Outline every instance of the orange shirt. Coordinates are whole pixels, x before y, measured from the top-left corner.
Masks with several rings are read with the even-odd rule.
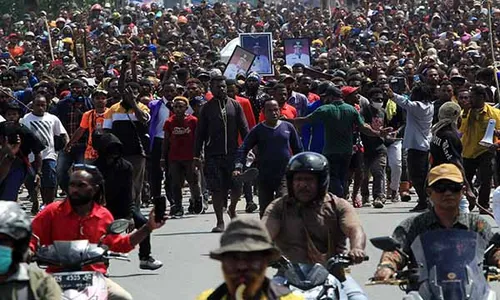
[[[11,47],[9,46],[8,50],[12,57],[19,57],[23,55],[25,51],[23,47],[17,46]]]
[[[104,113],[100,114],[96,113],[95,109],[88,111],[84,113],[81,120],[80,127],[86,130],[89,134],[87,142],[86,150],[85,151],[84,158],[88,160],[94,160],[98,158],[97,150],[94,149],[92,145],[92,134],[96,128],[98,131],[103,129],[104,116],[108,108],[106,108]]]
[[[286,103],[281,107],[280,111],[281,115],[287,119],[294,119],[297,117],[297,113],[296,108]],[[263,122],[265,119],[265,117],[262,111],[261,110],[259,117],[259,122]]]

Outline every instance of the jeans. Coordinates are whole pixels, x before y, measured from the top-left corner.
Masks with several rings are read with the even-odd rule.
[[[185,179],[189,185],[191,198],[195,201],[201,201],[201,188],[199,178],[199,173],[193,169],[193,159],[188,161],[169,161],[169,165],[170,177],[172,182],[171,185],[174,204],[179,207],[182,206],[182,189]]]
[[[364,152],[364,172],[363,181],[361,189],[361,193],[364,198],[369,196],[369,191],[368,187],[369,175],[371,173],[373,177],[372,192],[373,199],[380,198],[384,201],[385,172],[386,164],[386,155],[384,152],[372,153],[368,153]]]
[[[408,169],[409,177],[414,187],[419,198],[418,201],[419,204],[427,204],[427,194],[425,188],[428,171],[429,162],[428,155],[428,151],[424,151],[413,149],[408,149],[408,154],[407,165]]]
[[[57,177],[58,183],[62,190],[66,192],[68,188],[69,182],[69,171],[73,164],[84,163],[84,155],[85,147],[78,146],[71,148],[70,152],[59,151],[58,155],[57,164]]]
[[[144,180],[144,176],[146,160],[145,156],[139,155],[130,155],[128,156],[124,156],[124,159],[131,163],[133,167],[133,179],[132,198],[136,205],[138,209],[141,205],[142,193],[142,188]]]
[[[160,164],[163,138],[155,137],[153,141],[153,146],[148,164],[149,179],[151,190],[151,194],[152,198],[155,198],[161,196],[162,184],[163,179],[165,179],[165,184],[164,186],[167,199],[171,204],[173,200],[169,175],[168,164],[167,160],[165,163],[166,167],[163,171]]]
[[[400,183],[402,172],[402,141],[396,141],[387,147],[387,163],[390,170],[390,189],[393,191],[398,191]]]
[[[259,201],[259,212],[261,219],[267,207],[273,200],[282,196],[287,193],[286,189],[287,187],[285,178],[279,180],[259,180],[258,185],[259,193],[258,197]]]
[[[367,296],[359,285],[350,275],[346,275],[346,279],[342,284],[343,289],[349,300],[368,300]]]
[[[491,188],[491,182],[493,174],[493,165],[492,160],[495,154],[488,152],[486,152],[473,159],[469,158],[463,158],[464,164],[465,174],[466,178],[471,185],[473,185],[473,181],[474,175],[477,175],[476,180],[479,179],[480,183],[479,193],[478,198],[478,202],[483,208],[488,209],[489,207],[489,199]]]
[[[329,163],[330,173],[330,180],[329,191],[340,198],[344,198],[344,185],[345,185],[350,163],[351,158],[352,154],[351,153],[347,154],[333,154],[325,155]]]

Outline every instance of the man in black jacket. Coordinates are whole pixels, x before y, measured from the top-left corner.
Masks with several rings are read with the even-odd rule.
[[[133,168],[132,164],[123,158],[122,150],[123,145],[119,139],[111,133],[103,133],[95,143],[99,156],[95,163],[105,179],[105,191],[106,207],[112,214],[115,219],[123,218],[131,220],[131,229],[138,228],[147,223],[147,219],[137,210],[134,199],[132,198],[133,178]],[[139,248],[140,268],[154,270],[162,267],[162,263],[151,256],[151,250],[150,235],[140,243]]]
[[[241,187],[238,182],[232,179],[232,175],[236,154],[238,147],[238,134],[244,139],[248,132],[248,125],[242,108],[237,101],[228,97],[227,92],[226,78],[223,76],[212,77],[210,85],[214,98],[206,104],[201,109],[196,130],[195,146],[194,153],[194,163],[197,168],[201,167],[201,153],[203,148],[205,152],[204,171],[206,179],[207,187],[212,193],[212,197],[217,223],[211,232],[224,232],[223,207],[227,201],[228,191],[231,190],[231,203],[228,207],[228,213],[232,219],[236,215],[235,211],[237,202],[241,194]]]

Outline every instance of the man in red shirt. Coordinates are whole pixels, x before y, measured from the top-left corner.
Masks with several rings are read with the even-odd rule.
[[[96,166],[88,165],[77,165],[70,178],[67,198],[63,201],[57,201],[50,204],[36,216],[32,222],[33,234],[39,237],[41,246],[51,245],[55,241],[87,240],[91,243],[99,243],[100,238],[105,235],[108,225],[114,221],[111,214],[103,205],[105,201],[103,186],[105,181]],[[149,221],[138,230],[128,235],[109,235],[103,240],[103,244],[108,246],[111,251],[124,253],[129,252],[155,229],[162,227],[165,221],[156,224],[153,210],[149,217]],[[108,294],[112,299],[122,299],[127,300],[132,299],[131,295],[107,277]],[[104,274],[108,271],[106,265],[101,263],[84,267],[83,271],[96,271]],[[36,251],[37,241],[33,238],[30,243],[30,248],[32,252]],[[54,268],[49,268],[47,272],[55,272]]]
[[[285,85],[280,83],[281,84],[277,84],[274,88],[274,98],[278,103],[280,107],[280,119],[293,119],[297,117],[297,112],[295,108],[287,103],[288,95],[288,93]],[[263,122],[265,120],[265,116],[261,110],[259,117],[259,122]]]
[[[313,81],[311,77],[306,75],[304,75],[298,78],[298,92],[303,94],[307,96],[309,104],[310,103],[312,103],[318,100],[320,100],[320,96],[314,93],[310,92]]]
[[[203,212],[203,207],[201,195],[201,189],[198,172],[193,169],[193,153],[195,138],[195,133],[198,119],[195,117],[186,113],[189,103],[188,99],[182,96],[178,96],[173,99],[173,109],[174,115],[167,119],[164,125],[164,134],[162,156],[163,163],[168,152],[168,161],[170,176],[172,180],[172,190],[174,205],[170,210],[170,214],[177,217],[183,216],[184,212],[182,204],[182,189],[185,179],[189,183],[192,202],[187,211],[199,214]]]

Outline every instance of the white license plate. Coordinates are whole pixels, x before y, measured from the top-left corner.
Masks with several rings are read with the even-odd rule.
[[[63,290],[71,289],[75,289],[79,290],[87,287],[92,285],[93,281],[93,272],[66,272],[64,273],[54,273],[53,276]]]

